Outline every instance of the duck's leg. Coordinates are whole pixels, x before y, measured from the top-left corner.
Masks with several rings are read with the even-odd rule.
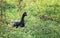
[[[18,28],[18,26],[15,27]]]

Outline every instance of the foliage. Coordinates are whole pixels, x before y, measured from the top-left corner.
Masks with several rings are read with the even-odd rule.
[[[6,9],[5,13],[6,12],[6,19],[7,19],[7,21],[11,22],[11,20],[20,20],[21,19],[21,16],[23,12],[27,12],[27,17],[25,17],[25,27],[22,28],[23,27],[15,28],[15,27],[13,27],[13,24],[11,23],[9,25],[3,24],[0,25],[1,28],[0,28],[0,38],[60,38],[60,0],[24,0],[22,1],[22,7],[21,8],[23,9],[21,10],[22,12],[18,12],[17,8],[18,9],[17,4],[18,4],[18,1],[15,0],[12,0],[12,1],[11,0],[6,0],[7,4],[10,4],[11,6],[8,5],[6,5],[7,7],[4,7],[9,9],[8,7],[13,7],[9,10]],[[12,5],[14,5],[12,6]],[[13,8],[14,7],[14,8]]]

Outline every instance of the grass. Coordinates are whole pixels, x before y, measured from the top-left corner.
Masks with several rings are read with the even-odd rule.
[[[31,1],[30,2],[25,0],[25,1],[24,0],[22,5],[22,10],[21,10],[22,12],[17,12],[17,7],[14,8],[12,8],[5,11],[7,15],[6,16],[7,21],[9,21],[10,23],[9,25],[6,25],[6,24],[0,24],[0,38],[60,38],[60,22],[59,21],[60,21],[60,9],[59,9],[60,7],[57,7],[60,6],[58,1],[55,0],[52,1],[52,4],[50,0],[48,1],[49,0],[45,1],[44,0],[42,1],[43,0],[35,1],[35,2]],[[11,23],[11,20],[16,20],[17,19],[17,20],[20,20],[21,19],[21,16],[22,14],[25,11],[27,12],[27,16],[25,17],[25,27],[22,28],[23,27],[15,28],[15,27],[13,27],[13,24]],[[13,0],[15,2],[11,3],[12,1],[8,0],[7,3],[15,4],[14,5],[18,3],[16,1]],[[26,5],[25,7],[24,5]],[[42,2],[40,3],[40,2]],[[55,8],[55,10],[54,9]],[[10,2],[9,2],[10,1]],[[16,2],[16,3],[15,3]],[[53,19],[53,20],[52,20]]]

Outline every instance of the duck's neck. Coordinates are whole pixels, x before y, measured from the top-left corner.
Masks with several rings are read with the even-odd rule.
[[[24,20],[24,16],[25,17],[23,14],[21,20]]]

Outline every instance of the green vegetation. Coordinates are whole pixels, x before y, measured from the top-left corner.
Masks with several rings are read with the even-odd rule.
[[[21,2],[20,6],[21,4],[20,12],[18,8],[18,2],[20,1],[14,0],[6,0],[6,4],[4,3],[6,6],[3,5],[4,9],[3,7],[3,11],[5,9],[6,16],[6,20],[10,22],[9,26],[8,24],[7,26],[4,22],[4,25],[2,22],[0,25],[0,38],[60,38],[60,0],[24,0],[19,2]],[[17,18],[17,20],[21,19],[21,17],[23,13],[23,12],[27,12],[27,16],[25,18],[25,27],[22,28],[22,27],[17,28],[13,27],[13,23],[12,25],[11,20],[16,20]],[[0,4],[1,4],[1,3],[0,2]]]

